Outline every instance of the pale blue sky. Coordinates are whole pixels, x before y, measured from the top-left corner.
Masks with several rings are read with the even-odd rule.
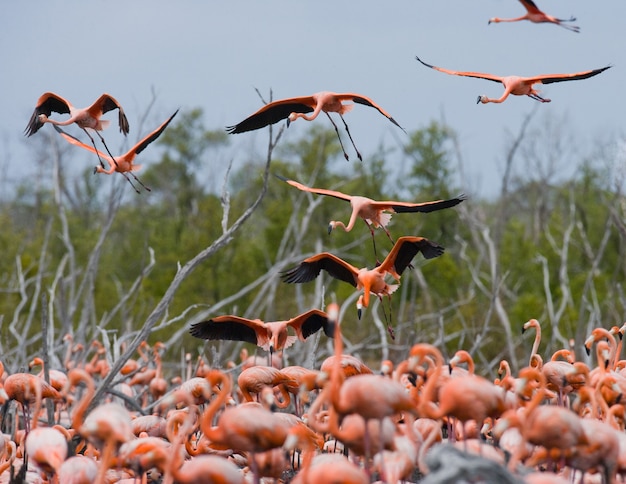
[[[349,2],[275,0],[218,2],[143,0],[55,0],[10,2],[0,18],[0,42],[2,109],[0,113],[0,186],[6,186],[10,170],[26,174],[37,169],[22,133],[38,97],[45,91],[57,92],[82,108],[107,91],[123,104],[131,125],[130,141],[135,141],[177,109],[204,108],[206,128],[216,129],[237,123],[260,107],[254,87],[266,94],[271,87],[275,98],[305,95],[324,90],[361,93],[374,99],[408,131],[422,128],[433,119],[444,120],[458,133],[467,172],[464,189],[470,193],[493,193],[499,181],[507,133],[516,132],[522,120],[538,103],[526,97],[511,97],[502,105],[475,105],[477,94],[500,97],[502,86],[488,81],[450,76],[423,67],[414,58],[417,53],[426,62],[451,69],[522,75],[575,72],[613,64],[613,68],[592,79],[544,86],[541,92],[553,102],[539,106],[535,126],[540,127],[545,112],[556,120],[566,120],[566,126],[576,137],[577,149],[590,153],[597,138],[619,138],[624,132],[625,3],[617,1],[598,3],[579,0],[536,0],[541,9],[558,17],[577,16],[580,35],[553,25],[539,25],[528,22],[486,25],[491,16],[516,17],[525,12],[516,0],[361,1]],[[357,106],[346,117],[357,145],[367,160],[381,141],[393,146],[405,135],[371,108]],[[255,140],[265,139],[263,132],[233,136],[230,152],[235,162],[248,156]],[[154,89],[158,96],[153,117],[141,133],[135,129]],[[121,151],[123,140],[115,127],[103,133],[113,151]],[[300,120],[289,129],[286,140],[295,140],[308,125]],[[324,116],[315,122],[330,125]],[[145,151],[140,162],[150,159]]]

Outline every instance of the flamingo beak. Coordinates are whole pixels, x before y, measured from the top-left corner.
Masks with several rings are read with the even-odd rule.
[[[333,227],[332,223],[328,225],[328,234],[330,235],[334,227]]]
[[[479,95],[477,99],[476,105],[477,103],[478,105],[481,101],[482,96]]]
[[[362,312],[362,308],[358,307],[360,308],[357,308],[357,314],[359,321],[361,318]]]
[[[290,126],[291,122],[290,118],[288,117],[286,121],[286,124],[287,128]]]

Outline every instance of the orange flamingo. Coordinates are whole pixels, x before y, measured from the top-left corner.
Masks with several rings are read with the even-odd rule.
[[[539,321],[533,318],[528,321],[523,325],[522,330],[523,335],[527,329],[531,328],[535,328],[535,337],[531,351],[531,357],[530,355],[529,365],[533,367],[532,360],[534,355],[538,355],[537,351],[539,347],[541,339],[541,327]],[[540,362],[543,363],[543,361]]]
[[[610,65],[602,68],[574,73],[562,74],[554,74],[540,75],[532,77],[508,76],[498,76],[491,74],[472,72],[463,72],[450,70],[435,66],[426,63],[416,56],[417,60],[424,65],[433,69],[447,74],[491,80],[492,81],[502,83],[505,89],[503,95],[497,99],[488,97],[484,95],[478,96],[477,103],[502,103],[510,94],[515,95],[526,95],[540,102],[549,102],[552,100],[541,97],[538,91],[533,88],[533,84],[547,84],[566,81],[586,79],[597,75],[611,67]]]
[[[398,283],[402,274],[417,254],[421,252],[425,259],[431,259],[442,255],[444,251],[443,247],[423,237],[413,236],[403,236],[398,239],[384,261],[373,269],[363,268],[359,269],[328,252],[319,253],[304,260],[297,266],[285,272],[281,276],[284,282],[291,283],[300,283],[309,282],[315,279],[324,268],[332,277],[351,284],[358,290],[364,289],[357,302],[357,314],[360,319],[363,307],[368,308],[371,292],[382,300],[382,296],[390,296],[397,289],[398,285],[391,285],[385,282],[385,276],[389,273]],[[392,337],[394,337],[392,328],[388,324],[388,329]]]
[[[394,242],[387,228],[393,213],[413,213],[417,212],[428,213],[456,206],[468,198],[463,194],[451,199],[417,203],[394,201],[376,201],[366,197],[348,195],[338,191],[319,188],[310,188],[298,182],[283,177],[279,175],[274,175],[290,185],[303,191],[326,196],[330,196],[350,203],[352,211],[347,227],[342,221],[330,221],[328,228],[329,235],[334,228],[341,227],[345,232],[350,232],[359,218],[363,220],[370,231],[374,245],[374,250],[376,254],[376,247],[374,239],[374,229],[380,227],[384,230],[390,240]]]
[[[353,104],[343,104],[344,100],[375,108],[395,125],[404,130],[391,116],[371,99],[363,95],[351,93],[320,92],[310,96],[306,96],[283,99],[271,102],[267,104],[244,120],[237,124],[226,128],[227,132],[231,134],[241,133],[262,128],[287,118],[287,127],[292,122],[300,118],[310,121],[314,120],[321,112],[325,113],[330,120],[337,134],[345,159],[350,160],[340,139],[338,127],[329,115],[330,111],[338,113],[343,123],[349,138],[360,161],[362,157],[355,145],[343,115],[352,109]],[[308,115],[305,113],[313,113]]]
[[[37,376],[26,373],[15,373],[8,376],[3,384],[8,400],[5,405],[13,399],[21,404],[24,418],[24,425],[27,432],[30,428],[30,405],[34,403],[35,407],[33,414],[36,420],[38,416],[42,398],[51,398],[58,401],[64,400],[62,394],[44,380]]]
[[[44,427],[32,429],[26,438],[25,447],[29,459],[35,462],[38,467],[47,474],[58,473],[62,464],[67,457],[68,449],[67,442],[63,434],[54,428]]]
[[[429,357],[434,359],[436,367],[433,374],[429,376],[419,403],[420,414],[428,418],[439,420],[446,416],[457,418],[462,424],[474,419],[480,428],[487,417],[498,418],[505,410],[504,390],[482,377],[469,374],[461,378],[451,378],[440,387],[437,398],[435,394],[437,385],[443,366],[443,357],[437,348],[428,344],[415,344],[410,351],[410,360],[420,362]],[[436,400],[440,401],[438,409],[434,404]],[[467,432],[464,424],[463,433]]]
[[[139,178],[133,173],[140,170],[142,166],[133,163],[137,155],[141,153],[145,148],[159,137],[179,111],[178,110],[172,115],[156,129],[147,135],[124,154],[115,157],[106,155],[99,151],[95,148],[84,143],[55,125],[56,130],[69,143],[87,150],[96,153],[100,159],[104,158],[109,164],[108,171],[101,166],[94,167],[94,173],[102,173],[110,175],[114,172],[121,173],[131,185],[138,194],[139,192],[127,175],[128,172],[142,187],[151,192],[150,188],[143,184]]]
[[[118,109],[118,119],[120,131],[126,136],[129,131],[129,124],[125,114],[119,102],[107,93],[103,94],[90,106],[86,108],[75,108],[70,102],[58,95],[47,91],[38,100],[34,111],[25,130],[25,134],[30,137],[38,131],[46,122],[59,126],[67,126],[75,123],[87,134],[98,154],[93,137],[88,133],[87,128],[94,130],[100,138],[108,153],[113,158],[103,138],[99,132],[107,127],[111,121],[100,119],[103,115],[112,110]],[[70,118],[64,121],[59,121],[49,118],[52,112],[63,114],[69,114]],[[104,164],[98,155],[101,167],[104,168]]]
[[[520,3],[523,5],[527,12],[525,15],[514,18],[504,18],[494,17],[490,19],[487,24],[503,22],[513,22],[525,20],[528,20],[534,23],[550,23],[555,24],[574,32],[578,33],[580,30],[579,26],[566,25],[565,22],[573,22],[577,20],[573,16],[568,19],[559,19],[551,15],[546,14],[537,7],[533,0],[520,0]]]
[[[217,395],[206,408],[202,418],[201,425],[202,431],[213,447],[217,449],[229,449],[248,452],[252,454],[269,450],[283,445],[287,436],[288,426],[281,420],[260,405],[240,405],[226,408],[220,415],[216,426],[212,426],[212,420],[216,413],[223,405],[230,394],[232,384],[229,377],[221,372],[213,369],[207,377],[213,385],[220,383],[221,387]],[[255,475],[255,482],[259,483],[259,474],[256,468],[254,459],[250,459],[250,464]]]
[[[498,436],[511,426],[515,426],[520,429],[523,439],[517,451],[509,462],[509,466],[512,470],[526,453],[525,442],[546,447],[562,454],[570,452],[577,446],[589,445],[589,441],[582,425],[580,417],[570,410],[564,407],[539,404],[544,400],[546,381],[542,372],[534,368],[527,367],[520,371],[519,376],[527,384],[531,381],[537,382],[538,386],[530,401],[522,412],[515,410],[509,410],[504,413],[494,428],[494,435]]]
[[[98,467],[96,462],[91,458],[81,455],[77,455],[71,457],[64,461],[60,468],[58,473],[59,483],[70,484],[92,484],[96,479],[98,472]]]
[[[288,406],[290,402],[290,395],[285,387],[290,386],[293,391],[298,391],[299,387],[297,381],[285,374],[280,370],[272,367],[264,366],[253,366],[241,372],[237,382],[245,400],[249,402],[255,401],[251,394],[259,395],[264,387],[278,387],[282,397],[282,402],[276,404],[282,409]]]
[[[383,426],[382,420],[393,415],[403,414],[406,420],[412,425],[411,415],[417,417],[417,409],[412,399],[406,391],[403,385],[396,381],[385,377],[381,375],[367,374],[356,375],[344,380],[340,357],[343,350],[343,344],[338,317],[340,309],[336,303],[330,303],[328,313],[336,322],[334,343],[335,363],[329,384],[330,402],[340,419],[349,414],[359,414],[365,422],[364,429],[364,454],[366,458],[370,457],[371,443],[367,432],[368,428],[367,424],[368,420],[379,420]]]
[[[249,319],[232,315],[219,316],[211,319],[193,324],[190,329],[190,333],[195,337],[207,340],[232,340],[253,343],[272,354],[276,351],[288,348],[298,340],[303,342],[310,336],[323,329],[326,336],[332,337],[334,330],[327,317],[326,313],[316,309],[312,309],[293,318],[285,321],[265,322],[259,319]],[[288,334],[288,328],[292,328],[297,335],[293,336]]]

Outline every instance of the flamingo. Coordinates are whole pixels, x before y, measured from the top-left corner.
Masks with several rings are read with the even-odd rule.
[[[490,19],[487,24],[503,22],[512,22],[524,20],[528,20],[535,23],[552,23],[560,26],[574,32],[578,33],[581,29],[577,26],[565,25],[564,22],[573,22],[577,20],[573,16],[568,19],[559,19],[553,16],[547,14],[540,10],[534,2],[533,0],[520,0],[520,3],[523,5],[527,12],[525,15],[514,18],[504,18],[494,17]]]
[[[39,427],[31,430],[26,438],[25,447],[28,458],[32,461],[43,471],[48,474],[58,473],[60,468],[67,456],[68,450],[67,442],[62,433],[53,428],[47,427]]]
[[[554,74],[540,75],[532,77],[508,76],[499,76],[490,74],[475,72],[468,72],[454,71],[431,65],[426,63],[416,56],[416,58],[419,62],[428,67],[447,74],[485,79],[502,83],[505,89],[504,93],[500,98],[496,99],[489,98],[484,95],[479,95],[477,99],[477,103],[503,103],[509,94],[516,95],[526,95],[534,99],[543,103],[549,102],[552,100],[544,98],[539,95],[538,91],[533,88],[533,84],[549,84],[557,82],[586,79],[597,75],[611,67],[611,65],[602,68],[567,74]]]
[[[118,119],[120,131],[126,136],[129,131],[129,124],[125,114],[119,102],[108,94],[102,94],[91,106],[84,108],[76,108],[68,101],[55,93],[47,92],[39,97],[34,111],[25,130],[25,134],[29,137],[36,133],[46,122],[59,126],[67,126],[75,123],[89,136],[95,150],[95,141],[86,128],[93,129],[100,138],[111,158],[113,158],[103,138],[99,132],[107,127],[111,121],[100,119],[103,115],[112,110],[118,109]],[[48,118],[52,112],[71,115],[64,121],[59,121]],[[104,164],[98,155],[101,167],[104,168]]]
[[[443,247],[423,237],[415,236],[403,236],[398,239],[383,262],[373,269],[363,268],[359,269],[328,252],[319,253],[304,260],[297,266],[284,272],[281,277],[285,283],[300,283],[309,282],[315,279],[322,269],[326,270],[332,277],[346,282],[363,291],[357,302],[357,314],[360,319],[363,307],[368,308],[371,292],[382,299],[382,295],[390,297],[399,285],[391,285],[385,282],[385,276],[389,273],[398,283],[402,274],[419,251],[427,260],[440,256],[444,251]],[[394,338],[393,329],[388,324],[388,330],[392,338]]]
[[[172,115],[156,129],[147,135],[124,154],[115,157],[106,155],[99,151],[95,148],[84,143],[64,131],[56,125],[54,127],[59,134],[69,143],[82,148],[96,153],[100,159],[105,158],[109,164],[108,171],[101,166],[94,167],[94,173],[104,173],[109,175],[116,171],[122,174],[138,194],[139,191],[128,177],[127,172],[147,191],[151,191],[150,188],[143,184],[139,178],[133,173],[140,170],[142,166],[133,163],[136,156],[142,152],[145,148],[159,137],[179,111],[178,110]]]
[[[272,354],[276,351],[291,347],[297,340],[304,341],[322,328],[327,337],[332,337],[334,332],[332,325],[328,320],[326,313],[320,310],[312,309],[293,318],[285,321],[265,322],[259,319],[249,319],[232,315],[219,316],[211,319],[193,324],[190,329],[190,333],[195,337],[207,340],[232,340],[253,343]],[[288,335],[288,328],[292,328],[296,332],[296,336]]]
[[[349,160],[340,138],[338,128],[330,116],[330,112],[338,113],[343,123],[349,138],[360,161],[362,157],[355,145],[343,115],[352,109],[352,104],[343,104],[344,101],[350,101],[374,108],[402,130],[406,132],[396,121],[393,117],[371,99],[363,95],[351,93],[337,93],[326,91],[307,96],[288,98],[270,102],[244,120],[237,124],[226,128],[227,132],[231,134],[241,133],[262,128],[278,122],[283,119],[287,119],[287,125],[301,117],[308,121],[312,121],[323,111],[329,118],[337,134],[345,159]],[[313,113],[308,115],[305,113]]]
[[[394,201],[376,201],[366,197],[349,195],[333,190],[308,187],[296,181],[285,178],[279,175],[274,175],[299,190],[320,195],[329,196],[349,202],[352,208],[352,212],[347,227],[342,221],[330,221],[328,227],[329,235],[335,228],[340,227],[346,232],[350,232],[359,217],[363,220],[370,231],[376,255],[376,247],[374,237],[374,229],[380,227],[384,230],[390,240],[394,242],[387,228],[393,213],[413,213],[418,212],[427,213],[455,206],[468,198],[463,194],[451,199],[417,203]]]

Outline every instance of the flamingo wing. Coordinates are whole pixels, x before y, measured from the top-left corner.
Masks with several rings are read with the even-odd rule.
[[[381,107],[377,104],[370,98],[357,94],[339,94],[338,96],[339,98],[346,97],[350,99],[354,102],[363,105],[371,107],[375,109],[387,118],[394,124],[406,132],[402,126],[388,113]]]
[[[315,279],[319,274],[322,269],[328,272],[333,278],[341,280],[357,287],[357,279],[358,269],[339,258],[329,253],[325,252],[313,256],[306,259],[297,266],[282,273],[281,277],[285,283],[300,283],[309,282]]]
[[[288,179],[279,175],[275,174],[276,177],[284,181],[294,187],[300,190],[321,195],[329,196],[350,202],[349,201],[353,198],[349,195],[347,195],[337,191],[325,189],[308,187],[296,181]]]
[[[129,124],[125,114],[121,105],[117,100],[108,94],[104,93],[86,110],[95,118],[99,118],[101,115],[106,113],[115,109],[119,110],[118,120],[119,124],[120,132],[126,135],[129,131]]]
[[[502,76],[498,76],[490,74],[485,73],[471,72],[455,71],[431,65],[426,63],[416,56],[417,60],[424,65],[438,71],[452,75],[479,78],[489,80],[496,82],[502,82]]]
[[[380,201],[372,203],[373,208],[381,210],[385,209],[392,210],[397,213],[410,213],[415,212],[428,213],[456,206],[468,198],[466,195],[462,194],[457,197],[445,200],[440,200],[418,203],[390,201]]]
[[[69,143],[87,150],[98,154],[100,157],[111,161],[111,157],[103,153],[96,149],[91,145],[86,144],[81,141],[63,130],[57,125],[53,125],[54,129]]]
[[[262,128],[280,121],[289,117],[292,112],[301,113],[308,113],[313,111],[316,102],[312,96],[289,98],[272,102],[267,104],[241,122],[233,126],[226,127],[226,131],[230,134],[234,134],[241,133]]]
[[[534,82],[539,82],[543,84],[548,84],[558,82],[576,80],[586,79],[595,76],[612,67],[611,65],[605,67],[597,69],[590,70],[577,73],[567,74],[553,74],[538,76],[531,78]]]
[[[172,115],[163,123],[155,130],[149,134],[145,137],[132,148],[129,152],[133,152],[137,154],[141,153],[147,146],[158,138],[162,133],[178,112],[176,109],[176,112]]]
[[[392,267],[398,275],[401,275],[405,269],[409,266],[411,262],[418,252],[421,252],[425,259],[431,259],[439,256],[443,254],[445,249],[441,246],[423,237],[413,236],[405,236],[398,239],[380,267],[381,270],[388,270]]]
[[[543,13],[537,6],[534,2],[533,0],[519,0],[528,12],[530,14],[543,14]]]
[[[38,100],[36,107],[32,114],[25,131],[26,136],[31,136],[37,132],[44,124],[38,118],[40,114],[45,114],[48,118],[53,111],[62,114],[70,114],[70,103],[63,98],[51,92],[44,93]]]
[[[320,310],[312,309],[288,321],[287,325],[292,326],[302,341],[312,335],[321,329],[323,329],[327,337],[334,337],[335,322],[329,321],[327,314]]]
[[[259,320],[253,320],[231,315],[225,315],[216,317],[209,320],[196,323],[191,326],[189,331],[191,335],[201,339],[210,340],[219,340],[242,341],[262,345],[264,340],[268,340],[267,330],[263,322]]]

